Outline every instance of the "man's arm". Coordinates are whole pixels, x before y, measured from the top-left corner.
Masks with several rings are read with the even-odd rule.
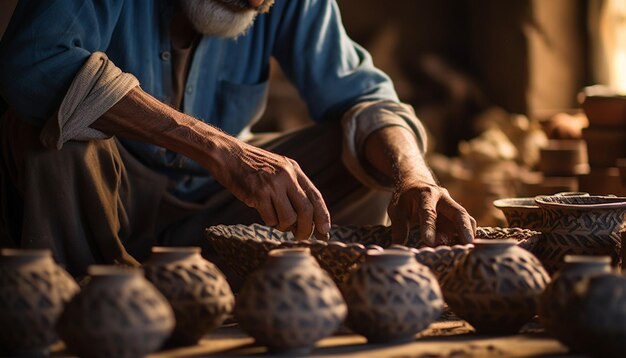
[[[249,145],[205,123],[178,111],[162,103],[142,90],[137,86],[90,126],[106,134],[145,141],[164,147],[189,157],[207,168],[217,181],[245,204],[257,210],[267,225],[274,226],[283,231],[293,230],[298,240],[308,238],[315,226],[315,235],[320,238],[327,237],[330,227],[330,216],[320,193],[293,160]]]
[[[450,237],[456,233],[461,241],[467,243],[472,242],[476,228],[476,222],[459,203],[453,200],[445,189],[439,186],[428,168],[411,132],[401,126],[389,126],[377,130],[368,136],[365,142],[365,157],[374,168],[393,179],[394,185],[394,191],[388,210],[389,215],[392,221],[392,231],[393,241],[397,243],[404,243],[407,238],[411,224],[419,223],[420,227],[420,236],[430,245],[435,244],[438,234]]]

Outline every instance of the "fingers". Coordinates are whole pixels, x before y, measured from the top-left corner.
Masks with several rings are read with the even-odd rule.
[[[404,245],[406,242],[409,234],[410,226],[410,222],[408,221],[406,216],[398,215],[392,215],[390,212],[390,218],[392,222],[392,243],[395,244]]]
[[[450,198],[440,201],[438,208],[441,214],[448,218],[453,224],[459,236],[459,241],[462,243],[472,243],[473,241],[476,230],[476,222],[474,218],[470,216],[466,209]]]
[[[304,240],[309,238],[313,230],[313,212],[314,214],[313,206],[304,192],[299,186],[297,186],[288,191],[289,199],[295,210],[295,240]]]
[[[436,203],[439,198],[434,195],[432,191],[421,191],[419,195],[420,208],[422,209],[418,212],[420,228],[420,236],[426,245],[433,246],[436,242],[436,231],[437,216]]]
[[[306,193],[306,196],[312,205],[313,212],[314,232],[316,238],[322,240],[329,240],[330,236],[329,233],[330,231],[331,221],[329,212],[323,199],[321,194],[311,181],[304,174],[298,177],[301,186]]]

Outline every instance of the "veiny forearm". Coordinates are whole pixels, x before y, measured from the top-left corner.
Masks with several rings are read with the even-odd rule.
[[[391,126],[382,128],[374,132],[366,139],[365,146],[365,157],[371,165],[382,173],[393,179],[394,183],[398,183],[402,181],[406,178],[417,178],[427,184],[437,185],[436,181],[424,160],[423,156],[419,150],[412,133],[406,129],[398,126]]]
[[[132,139],[143,141],[158,145],[189,157],[204,165],[209,170],[220,165],[223,159],[220,154],[222,150],[233,151],[238,150],[237,146],[233,145],[234,138],[216,128],[167,106],[137,87],[132,90],[121,100],[90,126],[107,134]]]

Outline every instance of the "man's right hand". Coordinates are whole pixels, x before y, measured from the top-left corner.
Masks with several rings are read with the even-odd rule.
[[[295,161],[285,157],[247,144],[201,121],[173,109],[136,87],[94,123],[90,126],[105,133],[149,142],[182,154],[202,164],[215,178],[221,184],[236,197],[250,207],[255,208],[267,225],[275,227],[282,231],[293,231],[297,240],[308,239],[313,232],[318,239],[328,238],[330,229],[330,216],[321,194],[303,172]]]
[[[217,167],[212,172],[216,180],[240,200],[248,206],[256,209],[266,224],[282,231],[293,231],[298,241],[309,238],[312,233],[319,239],[328,239],[330,227],[330,216],[321,194],[295,161],[286,157],[250,145],[233,138],[222,152]]]

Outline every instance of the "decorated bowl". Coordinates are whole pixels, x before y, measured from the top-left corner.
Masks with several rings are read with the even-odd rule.
[[[207,238],[218,253],[235,273],[242,278],[259,268],[265,261],[270,251],[279,248],[308,247],[322,268],[326,270],[337,284],[343,283],[353,271],[363,263],[366,250],[381,250],[392,246],[413,251],[418,261],[430,268],[441,283],[445,282],[449,270],[473,247],[471,244],[450,246],[426,247],[419,238],[419,230],[415,227],[410,233],[406,245],[393,245],[391,238],[391,228],[383,225],[367,226],[333,226],[330,233],[331,237],[330,241],[323,241],[312,238],[307,240],[295,241],[293,234],[258,224],[250,225],[216,225],[206,229]],[[533,252],[537,249],[541,234],[535,231],[516,228],[479,227],[475,238],[494,239],[516,239],[521,247]]]

